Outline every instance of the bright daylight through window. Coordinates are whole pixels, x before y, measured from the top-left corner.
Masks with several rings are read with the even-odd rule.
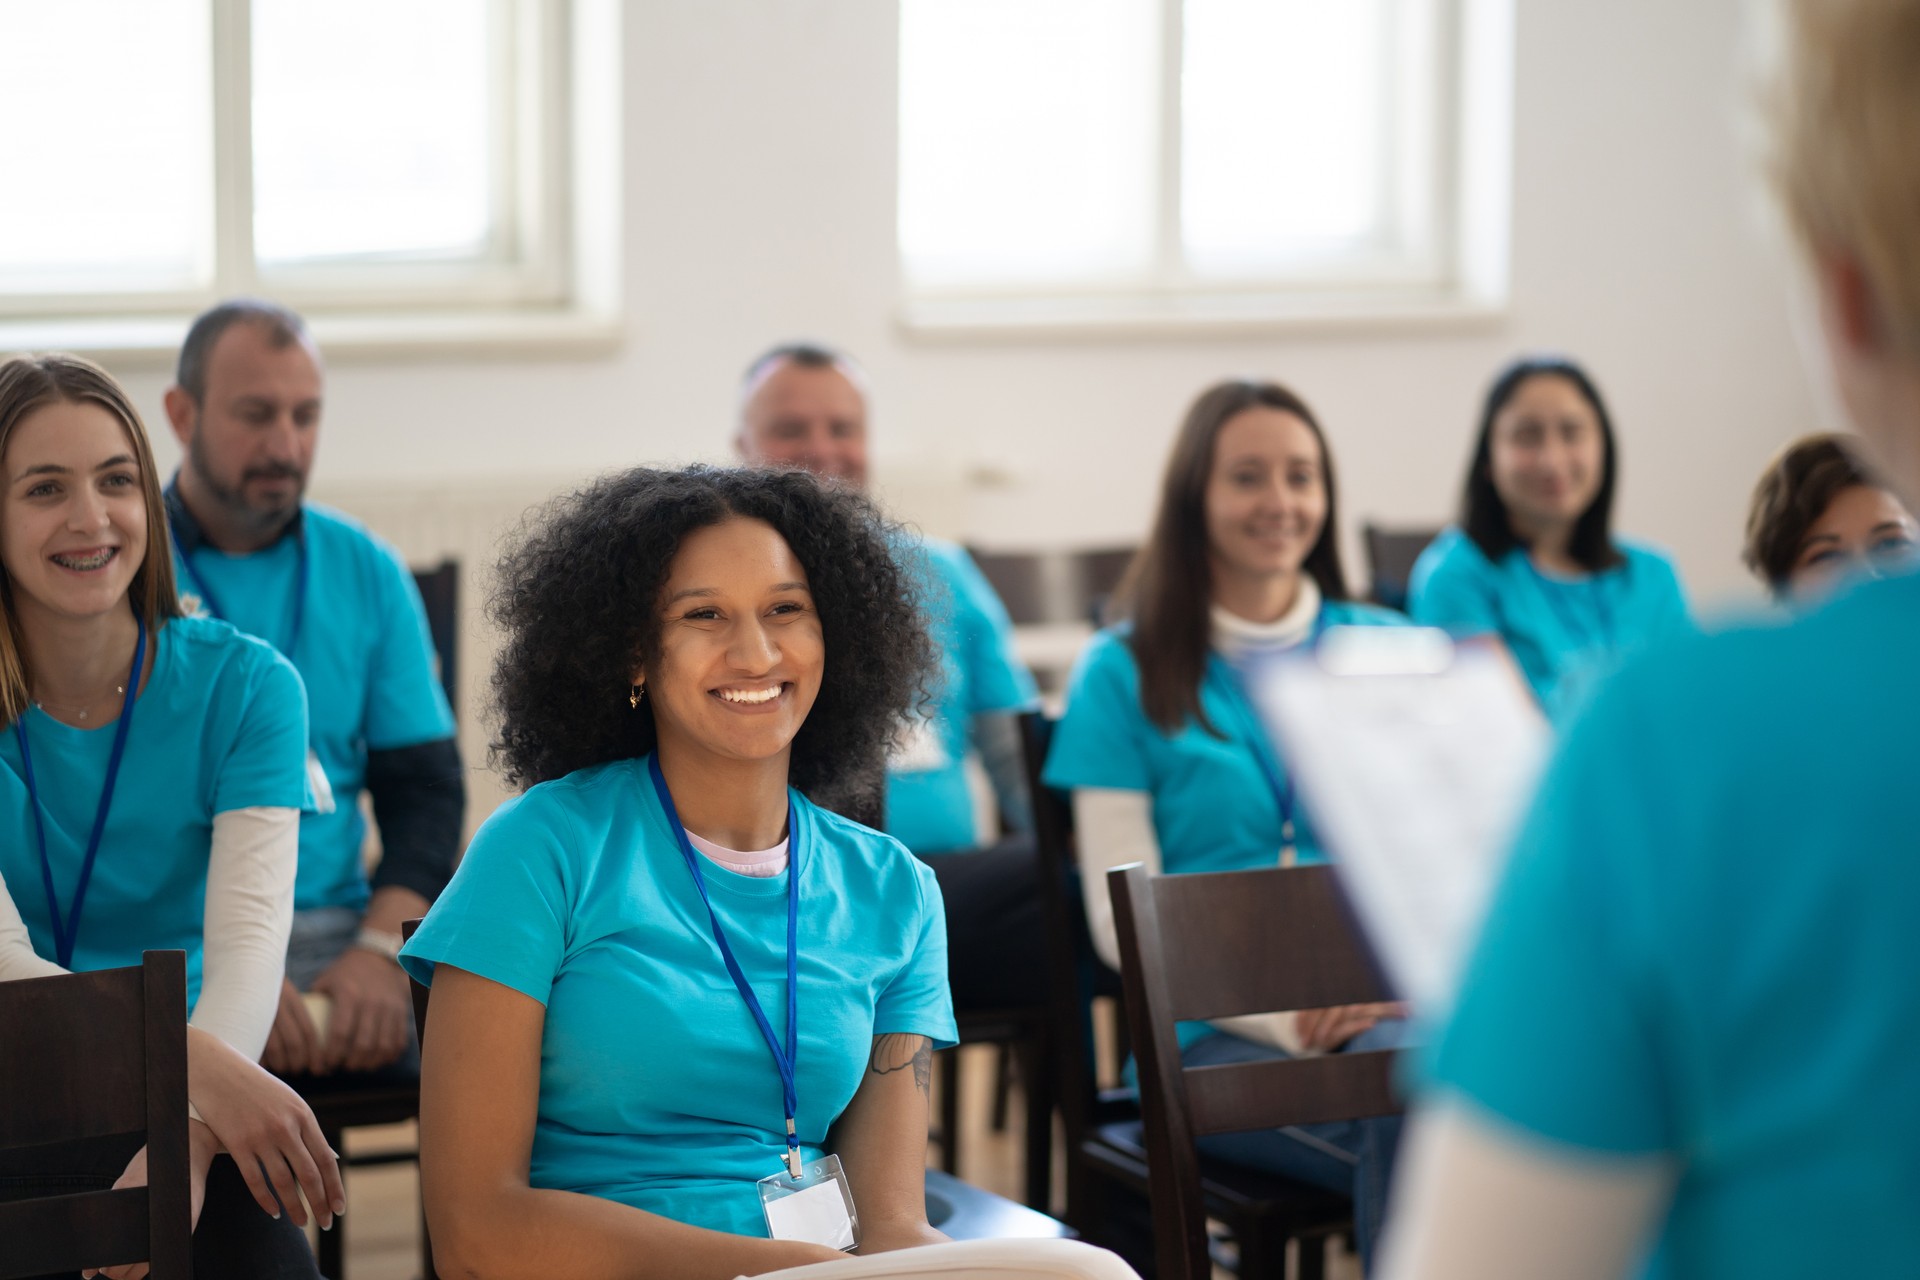
[[[327,0],[0,0],[0,45],[17,52],[0,84],[0,118],[21,122],[60,120],[60,127],[16,129],[14,172],[38,175],[34,198],[0,202],[0,327],[190,314],[219,296],[264,292],[320,317],[560,310],[572,304],[579,263],[574,165],[580,164],[582,92],[596,77],[575,61],[584,23],[618,21],[611,0]]]
[[[901,10],[899,237],[911,322],[1085,322],[1248,317],[1488,298],[1486,240],[1504,235],[1504,123],[1500,33],[1511,17],[1503,0],[903,0]]]

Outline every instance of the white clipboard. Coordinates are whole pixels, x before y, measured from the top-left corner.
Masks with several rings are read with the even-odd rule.
[[[1552,737],[1509,654],[1495,639],[1455,641],[1432,628],[1335,627],[1312,650],[1293,650],[1245,674],[1249,695],[1288,768],[1322,845],[1335,865],[1388,982],[1424,1016],[1440,1017],[1448,1007],[1518,823],[1530,801]]]

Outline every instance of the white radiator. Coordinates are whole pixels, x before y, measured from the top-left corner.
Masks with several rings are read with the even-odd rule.
[[[539,478],[525,481],[506,480],[442,488],[398,487],[376,483],[315,485],[312,498],[350,514],[396,547],[411,567],[432,568],[451,558],[459,564],[456,713],[460,749],[468,770],[467,836],[512,792],[487,762],[487,748],[492,732],[489,710],[492,671],[499,637],[484,615],[504,537],[519,526],[527,511],[553,494],[572,488],[578,479]]]

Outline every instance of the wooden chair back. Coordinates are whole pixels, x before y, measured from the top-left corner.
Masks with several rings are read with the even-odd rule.
[[[457,721],[460,711],[458,672],[459,597],[459,561],[449,558],[430,568],[413,568],[412,575],[421,597],[438,665],[438,678]]]
[[[1362,539],[1369,567],[1370,597],[1375,603],[1402,611],[1407,608],[1411,575],[1419,556],[1440,532],[1435,528],[1391,528],[1368,522],[1362,526]]]
[[[1218,1134],[1393,1114],[1402,1108],[1391,1083],[1396,1053],[1383,1051],[1191,1068],[1182,1066],[1177,1022],[1393,1000],[1356,928],[1330,866],[1155,876],[1136,863],[1109,874],[1146,1126],[1159,1272],[1163,1280],[1211,1275],[1197,1138]]]
[[[0,1203],[0,1280],[147,1261],[152,1280],[187,1280],[191,1273],[190,1177],[188,1136],[186,956],[179,950],[145,951],[141,966],[0,982],[0,1150],[39,1148],[143,1132],[148,1146],[147,1187],[93,1191]]]

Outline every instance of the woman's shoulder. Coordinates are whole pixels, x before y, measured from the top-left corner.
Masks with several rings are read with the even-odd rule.
[[[1616,536],[1613,540],[1614,546],[1630,569],[1651,569],[1668,576],[1677,576],[1674,558],[1670,552],[1657,544],[1643,540]]]
[[[261,639],[242,632],[224,620],[203,616],[184,616],[167,620],[161,631],[162,643],[172,648],[176,679],[190,688],[206,690],[235,685],[250,687],[266,684],[290,684],[293,689],[304,691],[295,667],[280,652]]]
[[[1442,529],[1417,558],[1413,577],[1417,580],[1439,574],[1489,574],[1496,568],[1495,562],[1458,524],[1450,524]]]
[[[609,819],[617,812],[631,807],[639,786],[646,785],[644,760],[622,759],[584,767],[554,779],[539,782],[501,804],[483,825],[506,824],[549,823],[559,819],[596,825]]]
[[[843,876],[853,872],[866,880],[925,897],[927,886],[934,883],[932,870],[894,837],[817,804],[796,789],[794,794],[796,808],[804,812],[816,848],[832,848],[836,867]]]
[[[1082,649],[1075,662],[1068,686],[1067,713],[1071,717],[1076,703],[1084,704],[1089,694],[1111,693],[1124,702],[1137,701],[1140,678],[1139,662],[1132,643],[1132,623],[1123,622],[1096,632]]]

